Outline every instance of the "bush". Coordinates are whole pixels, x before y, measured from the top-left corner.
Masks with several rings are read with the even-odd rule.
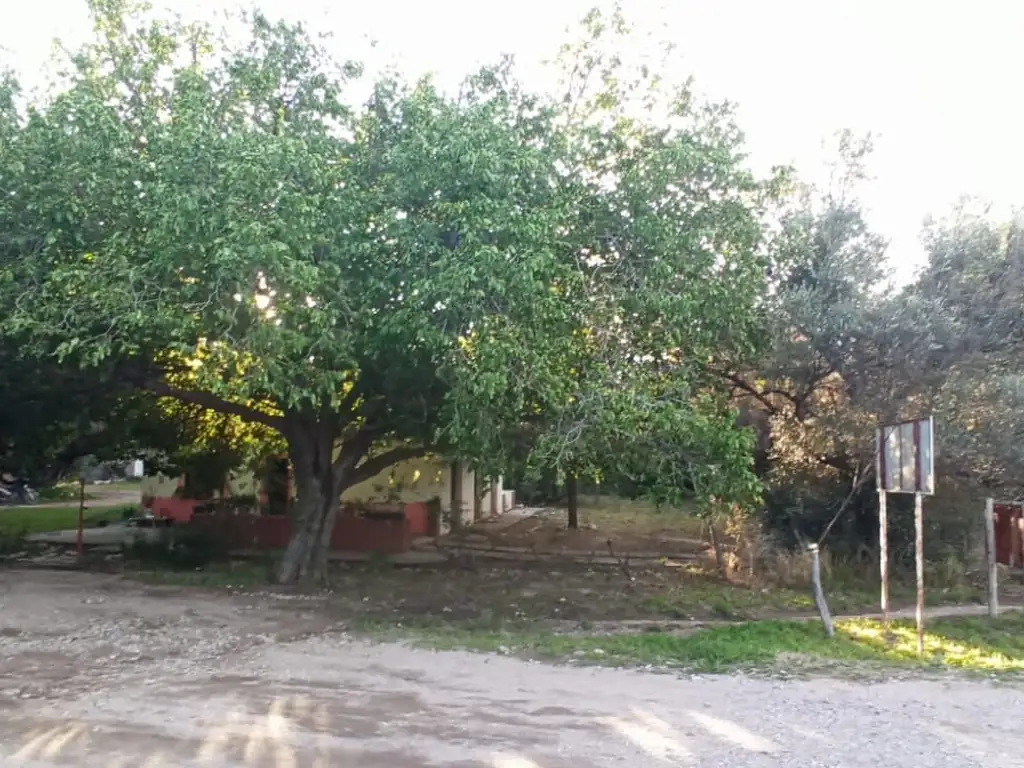
[[[38,491],[40,502],[78,501],[80,493],[79,485],[75,484],[60,484],[42,488]]]
[[[144,567],[150,567],[174,570],[192,570],[201,569],[211,564],[229,561],[230,549],[225,539],[208,531],[193,530],[186,526],[176,528],[172,526],[166,530],[166,534],[154,540],[139,538],[125,547],[124,556],[126,561],[133,561]]]
[[[5,558],[25,551],[26,544],[25,537],[26,535],[24,531],[0,531],[0,558]]]

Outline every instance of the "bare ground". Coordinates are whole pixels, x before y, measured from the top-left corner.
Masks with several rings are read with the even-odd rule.
[[[545,666],[502,657],[421,651],[393,645],[370,645],[350,638],[312,599],[285,595],[231,595],[192,590],[141,587],[119,577],[37,571],[0,572],[0,764],[7,766],[187,767],[200,766],[423,768],[434,766],[509,768],[567,768],[571,766],[888,766],[1024,766],[1017,744],[1017,717],[1024,703],[1020,689],[959,681],[904,681],[868,686],[830,681],[787,682],[728,677],[683,678],[620,670]]]
[[[566,529],[567,510],[559,508],[529,508],[529,516],[505,515],[493,522],[485,521],[472,527],[470,532],[479,536],[491,547],[519,549],[540,553],[591,553],[596,556],[628,557],[632,555],[657,553],[664,556],[697,559],[706,555],[710,544],[706,539],[701,521],[694,516],[683,512],[657,512],[651,505],[642,502],[616,499],[587,497],[581,501],[579,529]]]

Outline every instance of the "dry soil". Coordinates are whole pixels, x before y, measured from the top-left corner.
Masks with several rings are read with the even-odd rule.
[[[865,766],[950,768],[1024,766],[1018,736],[1024,701],[1020,689],[960,681],[902,681],[868,686],[845,681],[776,681],[729,677],[683,677],[623,670],[545,666],[503,657],[423,651],[356,641],[322,614],[315,601],[279,595],[234,595],[143,587],[118,577],[35,571],[0,572],[0,766],[101,766],[105,768],[218,766],[388,768],[528,768],[686,766]]]

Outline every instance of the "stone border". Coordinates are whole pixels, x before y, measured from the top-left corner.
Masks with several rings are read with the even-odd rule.
[[[545,562],[557,561],[607,565],[652,564],[660,562],[697,563],[705,559],[701,553],[686,553],[677,555],[651,552],[625,552],[619,555],[598,554],[596,550],[590,552],[577,550],[548,551],[517,547],[499,547],[483,545],[435,543],[436,551],[444,553],[450,553],[454,556],[473,556],[488,559]]]

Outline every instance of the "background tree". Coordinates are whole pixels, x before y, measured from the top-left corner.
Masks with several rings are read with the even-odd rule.
[[[569,266],[576,272],[574,332],[565,355],[571,387],[560,398],[546,401],[535,426],[532,458],[537,472],[554,469],[567,484],[569,528],[578,525],[578,480],[618,474],[658,500],[679,499],[681,490],[696,491],[702,502],[730,497],[749,501],[755,479],[750,475],[749,451],[724,398],[720,379],[706,375],[703,361],[722,354],[749,355],[756,341],[755,307],[765,289],[765,264],[760,251],[760,215],[775,186],[755,179],[744,169],[742,137],[726,105],[706,104],[695,98],[688,82],[673,84],[660,79],[664,61],[627,61],[622,56],[635,34],[617,9],[606,15],[594,11],[585,19],[583,38],[561,51],[566,128],[562,176],[576,207],[567,236]],[[665,52],[654,40],[651,49]]]
[[[937,345],[929,378],[933,383],[932,407],[943,427],[942,452],[936,459],[945,475],[995,494],[1015,498],[1024,487],[1019,472],[1024,424],[1020,416],[1022,402],[1021,374],[1024,369],[1024,326],[1020,309],[1024,300],[1024,243],[1019,216],[1008,221],[994,220],[988,210],[976,201],[964,200],[945,218],[928,222],[922,235],[930,260],[906,293],[907,298],[935,310],[922,320],[944,336]]]
[[[873,550],[877,537],[877,499],[874,486],[874,434],[878,423],[935,414],[938,424],[936,469],[941,480],[937,506],[949,501],[948,513],[937,508],[928,518],[935,530],[929,542],[953,544],[970,539],[977,513],[957,509],[960,490],[1001,488],[1015,493],[1016,372],[1020,370],[1017,303],[1021,298],[1016,229],[959,210],[948,220],[930,223],[923,236],[930,260],[914,283],[894,289],[886,262],[886,243],[868,228],[855,192],[864,181],[870,144],[844,134],[840,139],[836,171],[826,191],[797,187],[784,205],[770,247],[775,281],[763,304],[767,354],[720,368],[750,423],[758,424],[761,436],[759,469],[767,484],[765,525],[787,542],[839,535],[834,543],[853,551]],[[894,548],[912,550],[912,531],[902,498],[894,501]]]
[[[897,401],[889,359],[879,361],[880,344],[893,353],[885,259],[886,243],[868,227],[856,193],[863,182],[871,142],[845,134],[839,136],[834,172],[826,189],[819,189],[797,182],[782,201],[768,249],[773,282],[760,307],[765,341],[764,353],[754,358],[721,358],[714,363],[745,413],[745,420],[757,425],[761,434],[759,469],[770,489],[766,498],[769,527],[789,536],[820,538],[832,520],[869,489],[873,468],[872,437],[877,417]]]

